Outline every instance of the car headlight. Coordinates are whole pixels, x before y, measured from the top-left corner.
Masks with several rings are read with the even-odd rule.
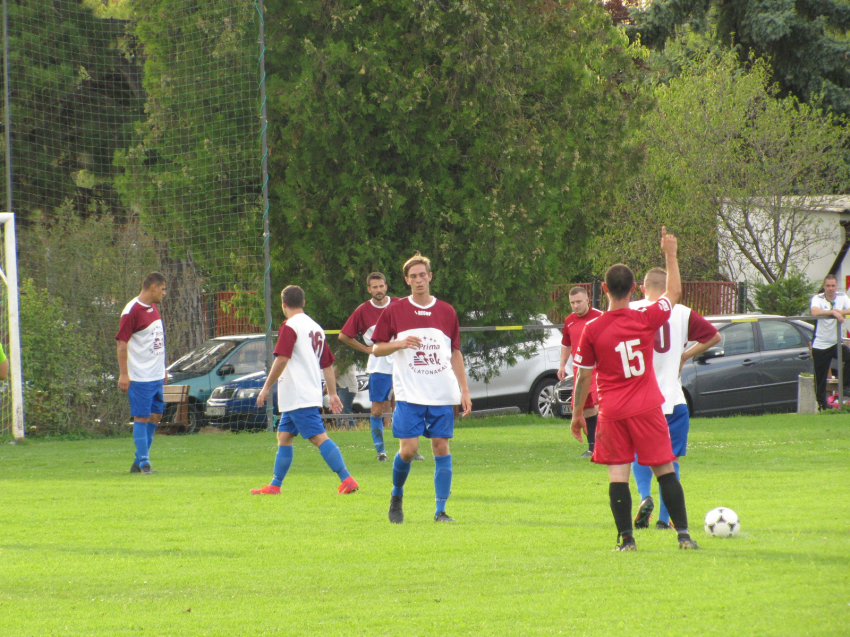
[[[369,374],[364,374],[362,375],[357,375],[357,391],[359,392],[366,391],[369,386]]]
[[[235,399],[248,399],[255,398],[261,392],[261,388],[256,387],[254,388],[247,388],[241,389],[236,392]]]

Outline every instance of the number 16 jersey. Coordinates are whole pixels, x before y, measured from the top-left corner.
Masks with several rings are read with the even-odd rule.
[[[668,299],[662,297],[655,303],[639,310],[625,309],[605,312],[602,316],[589,322],[585,328],[573,360],[577,367],[591,369],[596,368],[600,418],[607,420],[622,420],[661,406],[664,402],[653,368],[653,349],[656,330],[666,323],[670,318],[672,307]]]
[[[332,365],[335,357],[326,343],[325,334],[321,326],[305,313],[297,313],[282,324],[274,352],[274,356],[283,356],[289,359],[286,367],[277,382],[278,402],[281,413],[308,407],[321,407],[323,403],[322,378],[322,370]]]

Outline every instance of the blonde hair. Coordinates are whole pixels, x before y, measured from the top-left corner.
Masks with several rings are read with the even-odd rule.
[[[403,269],[403,274],[406,279],[410,268],[416,265],[424,265],[426,268],[426,272],[431,273],[430,259],[421,255],[419,252],[416,252],[413,257],[409,258],[404,264]]]

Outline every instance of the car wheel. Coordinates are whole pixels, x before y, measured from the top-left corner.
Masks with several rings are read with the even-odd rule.
[[[531,395],[531,411],[542,417],[546,418],[555,417],[558,413],[559,408],[554,391],[554,387],[557,383],[556,378],[544,378],[535,385]]]
[[[188,404],[186,432],[191,434],[199,432],[205,425],[204,417],[201,406],[196,404]]]

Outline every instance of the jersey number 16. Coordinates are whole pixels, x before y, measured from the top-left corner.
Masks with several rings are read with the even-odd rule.
[[[643,354],[640,350],[635,351],[632,347],[640,345],[640,339],[635,339],[619,343],[614,349],[620,354],[625,378],[643,375],[645,371],[645,367]]]

